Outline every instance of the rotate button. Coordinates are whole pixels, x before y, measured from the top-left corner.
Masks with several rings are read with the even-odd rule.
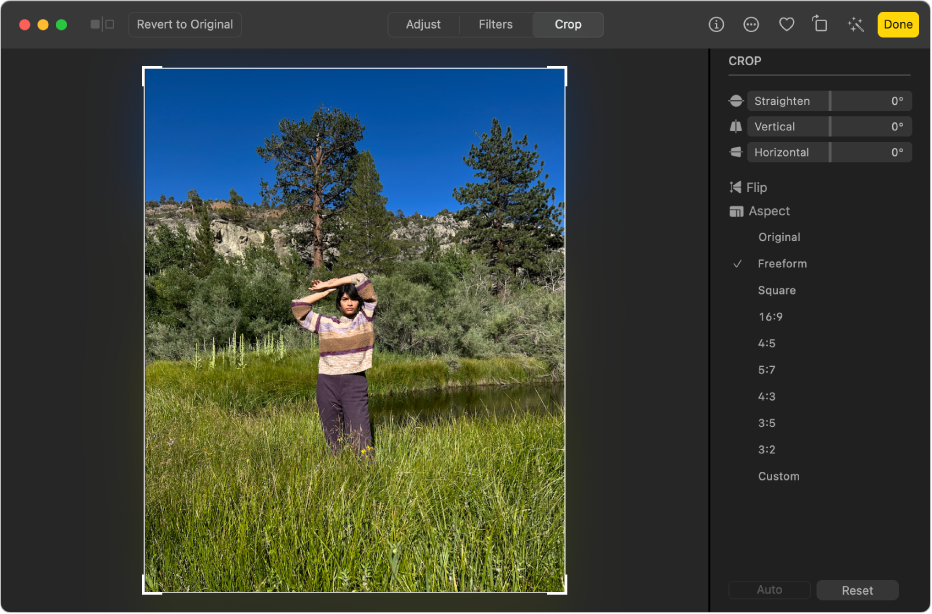
[[[778,582],[770,581],[753,582],[749,581],[731,581],[728,590],[730,599],[809,599],[811,595],[811,584],[807,581],[782,581]]]
[[[881,12],[878,16],[878,36],[886,38],[914,38],[918,36],[919,24],[919,17],[917,12]]]
[[[899,586],[896,580],[822,580],[817,583],[817,599],[825,601],[834,601],[838,600],[853,601],[880,600],[897,600],[899,593]]]

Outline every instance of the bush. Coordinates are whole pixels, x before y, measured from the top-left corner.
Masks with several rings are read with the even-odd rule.
[[[564,364],[564,297],[555,284],[549,288],[527,284],[524,289],[509,290],[504,299],[495,297],[488,269],[480,260],[456,247],[447,251],[440,262],[409,261],[399,263],[392,274],[371,276],[379,299],[376,315],[377,346],[380,351],[461,358],[488,358],[498,356],[532,356],[546,363],[557,377],[563,376]],[[284,270],[255,250],[253,257],[219,262],[205,279],[199,279],[178,265],[169,266],[145,277],[147,360],[164,359],[176,360],[191,356],[195,343],[210,348],[212,338],[222,345],[233,336],[245,335],[250,340],[285,331],[288,347],[314,347],[317,337],[297,327],[290,310],[290,301],[311,293],[308,288],[312,279],[329,279],[354,273],[336,266],[333,270],[310,271],[291,261]],[[314,308],[323,315],[337,316],[333,300],[323,300]]]

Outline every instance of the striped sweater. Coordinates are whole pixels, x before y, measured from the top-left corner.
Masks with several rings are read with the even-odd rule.
[[[356,315],[352,320],[342,315],[338,318],[321,315],[311,310],[311,304],[292,300],[292,311],[300,326],[319,335],[320,360],[318,373],[332,375],[357,373],[371,368],[374,342],[374,331],[372,322],[377,299],[372,283],[363,273],[352,276],[358,293],[363,302]]]

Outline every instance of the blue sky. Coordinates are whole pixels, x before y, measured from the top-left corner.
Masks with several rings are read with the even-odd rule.
[[[231,186],[249,203],[258,202],[260,177],[273,184],[275,179],[274,162],[265,163],[255,150],[275,132],[280,119],[309,119],[320,103],[357,116],[366,128],[358,149],[371,151],[391,210],[432,215],[445,208],[455,212],[460,206],[452,196],[453,189],[478,180],[462,159],[483,132],[488,133],[495,117],[519,139],[527,133],[530,145],[536,144],[550,176],[545,185],[556,188],[556,202],[564,201],[563,70],[147,70],[145,91],[146,149],[145,200],[158,199],[161,194],[183,201],[189,189],[196,189],[202,198],[228,198]]]

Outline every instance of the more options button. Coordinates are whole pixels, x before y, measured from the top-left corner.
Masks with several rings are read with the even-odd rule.
[[[899,586],[896,580],[822,580],[817,583],[817,599],[825,601],[838,601],[897,600],[899,593]]]
[[[547,38],[598,38],[604,35],[604,15],[599,12],[580,12],[554,13],[548,12],[546,13],[533,13],[532,18],[532,31],[534,37]]]
[[[788,599],[809,599],[811,595],[811,584],[807,581],[731,581],[728,590],[730,599],[748,599],[765,600]]]

